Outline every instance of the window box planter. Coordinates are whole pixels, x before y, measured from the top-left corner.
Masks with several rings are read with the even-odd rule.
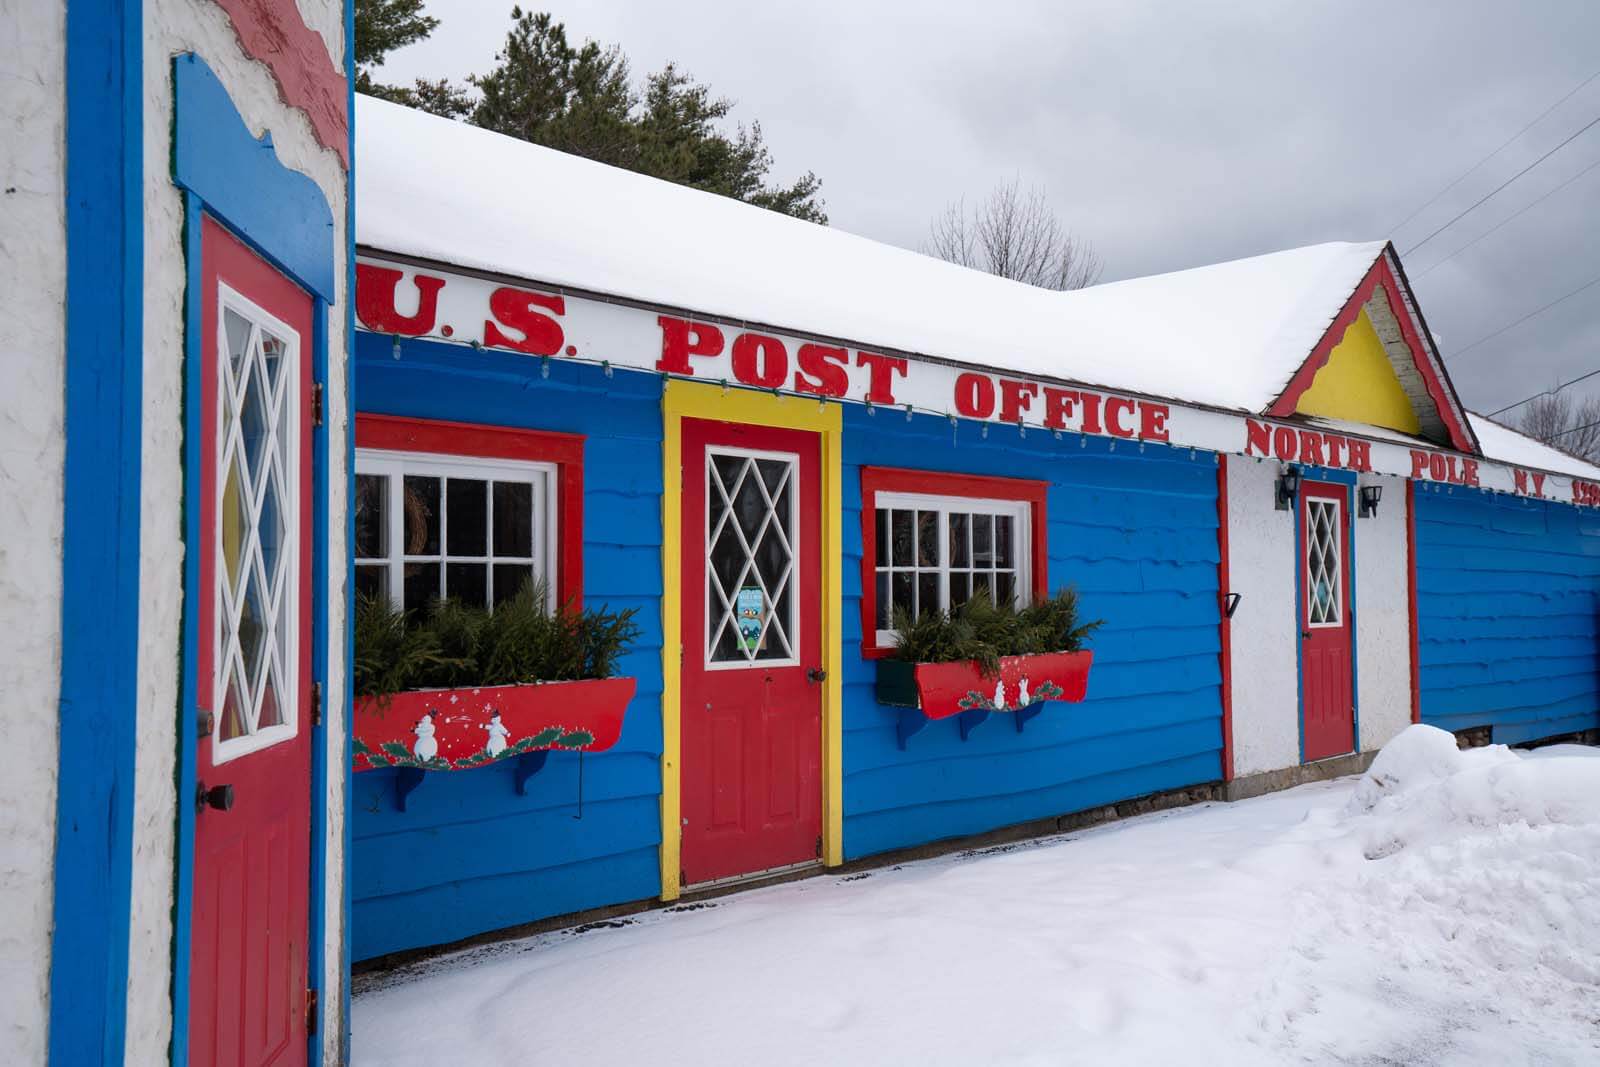
[[[475,688],[415,690],[394,694],[385,702],[370,696],[354,700],[353,772],[391,767],[400,769],[396,781],[396,802],[404,812],[406,796],[418,786],[425,771],[471,770],[509,760],[516,761],[515,787],[522,796],[527,779],[542,769],[550,749],[593,753],[611,748],[619,740],[626,710],[636,690],[636,678],[611,678]]]
[[[1010,713],[1019,733],[1027,721],[1040,712],[1045,701],[1080,702],[1085,698],[1093,651],[1081,651],[1001,657],[998,675],[985,676],[977,661],[914,663],[893,659],[877,660],[876,696],[880,703],[901,708],[897,732],[898,745],[904,750],[907,738],[924,728],[930,720],[958,717],[963,741],[974,727],[996,712]]]

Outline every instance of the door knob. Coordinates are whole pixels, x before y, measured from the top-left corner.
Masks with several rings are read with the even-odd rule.
[[[823,682],[826,678],[826,670],[819,668],[812,668],[805,673],[808,681],[814,683],[818,683]]]
[[[208,788],[202,780],[197,785],[195,804],[197,813],[201,812],[207,807],[226,812],[232,808],[234,801],[234,792],[231,784],[224,784]]]
[[[1312,634],[1310,629],[1302,630],[1301,635],[1303,639],[1308,640],[1311,638]]]

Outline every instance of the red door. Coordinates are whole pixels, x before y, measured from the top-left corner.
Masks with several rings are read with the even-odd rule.
[[[692,884],[756,873],[816,860],[820,855],[821,646],[819,441],[815,433],[689,419],[683,422],[681,768],[683,881]]]
[[[202,237],[203,363],[197,686],[206,732],[198,742],[190,996],[190,1063],[209,1067],[305,1064],[310,841],[311,531],[310,361],[312,310],[310,297],[207,218]]]
[[[1349,569],[1347,551],[1349,543],[1348,489],[1338,484],[1301,482],[1299,538],[1302,602],[1300,606],[1303,739],[1304,759],[1310,761],[1346,754],[1354,750],[1354,715],[1352,693],[1352,635],[1349,605]]]

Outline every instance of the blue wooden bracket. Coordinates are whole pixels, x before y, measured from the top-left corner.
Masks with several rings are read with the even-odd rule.
[[[1043,711],[1045,702],[1040,701],[1016,710],[1013,714],[1017,733],[1023,732],[1025,723]]]
[[[927,726],[928,720],[919,708],[911,707],[899,707],[897,726],[897,743],[900,750],[904,751],[909,738]]]
[[[517,796],[526,796],[526,782],[545,767],[549,752],[546,748],[518,754],[514,770],[514,785]]]
[[[974,728],[986,720],[990,714],[989,710],[984,708],[973,708],[962,712],[957,716],[962,741],[966,741]]]
[[[413,767],[399,767],[395,779],[395,798],[397,809],[401,812],[407,812],[407,797],[412,792],[422,783],[425,773],[421,768]]]

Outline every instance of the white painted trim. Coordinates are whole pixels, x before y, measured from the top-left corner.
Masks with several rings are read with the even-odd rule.
[[[298,734],[301,687],[299,650],[306,605],[302,604],[300,584],[302,509],[312,487],[300,484],[302,436],[300,384],[304,347],[298,331],[219,279],[216,346],[217,372],[214,484],[204,489],[211,494],[216,508],[211,536],[214,559],[212,588],[206,592],[214,598],[212,705],[214,709],[211,761],[214,767],[293,738]],[[258,729],[256,720],[274,664],[268,662],[254,691],[246,694],[245,735],[229,739],[222,738],[224,701],[233,658],[242,656],[237,639],[223,648],[223,614],[238,615],[242,610],[233,603],[223,553],[222,489],[230,446],[242,451],[242,412],[246,391],[241,383],[228,392],[232,361],[227,349],[227,314],[228,310],[250,321],[252,339],[264,328],[284,342],[276,393],[270,397],[263,452],[270,455],[279,445],[279,426],[291,427],[275,482],[279,504],[284,513],[285,533],[277,579],[265,592],[267,605],[263,655],[276,662],[281,723]],[[244,534],[244,546],[259,535],[260,506],[263,501],[247,501],[249,523]],[[226,402],[237,413],[227,434],[221,432]],[[289,626],[280,651],[276,644],[277,628],[286,618]],[[241,582],[241,597],[250,588],[248,575]]]
[[[803,536],[799,500],[801,461],[799,453],[744,448],[730,445],[706,444],[701,467],[704,480],[702,556],[708,576],[712,574],[710,556],[713,540],[710,519],[712,456],[727,456],[749,460],[769,459],[788,463],[790,470],[780,489],[789,496],[790,529],[780,530],[792,554],[786,579],[792,580],[789,618],[783,625],[783,633],[792,656],[781,659],[712,660],[713,646],[723,631],[721,625],[714,636],[711,631],[711,602],[703,587],[695,594],[701,599],[704,640],[704,670],[713,672],[798,666],[800,662],[800,637],[805,620],[800,615],[803,556]],[[777,598],[769,595],[757,572],[756,579],[775,610]],[[758,486],[766,497],[765,485],[758,476]],[[735,533],[743,542],[743,534],[735,527]],[[768,622],[761,632],[765,638]],[[730,500],[729,519],[733,515]]]
[[[862,501],[862,508],[874,511],[874,529],[877,510],[886,509],[935,511],[939,516],[939,561],[934,567],[885,567],[881,559],[875,560],[873,581],[879,571],[908,570],[916,574],[936,572],[939,576],[940,611],[950,608],[950,563],[948,559],[948,521],[951,512],[1010,517],[1013,521],[1013,548],[1015,581],[1012,603],[1032,599],[1032,506],[1031,501],[950,494],[928,494],[898,491],[876,491]],[[877,647],[893,647],[896,643],[894,631],[879,629],[875,631]],[[978,570],[970,565],[967,570]]]
[[[440,581],[445,582],[445,567],[451,563],[479,563],[487,565],[486,588],[491,606],[494,598],[493,567],[499,563],[531,565],[538,580],[543,580],[549,600],[555,599],[555,563],[560,554],[556,465],[547,462],[408,451],[360,448],[356,452],[356,475],[376,475],[386,478],[386,555],[382,557],[355,557],[355,566],[385,566],[391,603],[403,605],[405,563],[438,563],[441,568]],[[448,552],[448,492],[445,483],[449,479],[532,484],[537,542],[530,557],[496,554],[493,542],[494,505],[492,488],[487,494],[485,556],[454,555]],[[404,552],[403,480],[408,474],[441,478],[438,554],[412,554]]]

